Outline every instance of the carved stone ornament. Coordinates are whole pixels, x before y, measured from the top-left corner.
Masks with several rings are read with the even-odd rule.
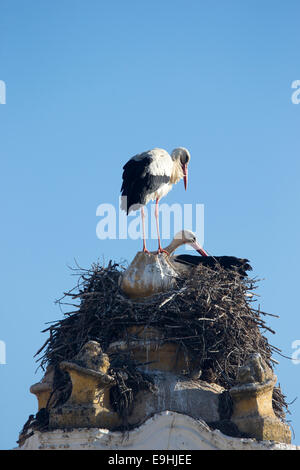
[[[130,297],[134,299],[143,298],[171,289],[176,285],[176,279],[179,275],[174,269],[172,265],[168,260],[168,256],[141,252],[138,252],[130,265],[121,277],[120,284],[122,291]]]
[[[107,355],[103,353],[99,343],[92,341],[88,341],[82,348],[72,361],[64,361],[60,363],[60,368],[69,374],[72,384],[72,392],[67,402],[60,406],[50,410],[50,416],[49,420],[50,428],[93,427],[104,427],[109,428],[118,424],[119,418],[117,414],[112,409],[110,405],[109,394],[109,389],[114,383],[114,378],[107,374],[109,366],[109,360]]]
[[[231,419],[237,426],[239,430],[248,437],[253,437],[259,440],[272,440],[278,442],[291,443],[291,432],[288,426],[278,418],[276,416],[273,410],[272,403],[273,390],[277,380],[277,378],[258,353],[249,356],[247,363],[239,369],[237,376],[238,384],[230,389],[230,393],[233,401],[233,413]]]

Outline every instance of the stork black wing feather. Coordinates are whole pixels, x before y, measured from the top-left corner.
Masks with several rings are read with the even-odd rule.
[[[202,257],[193,255],[184,255],[186,254],[174,257],[174,261],[183,264],[187,264],[197,266],[201,264],[208,267],[213,268],[219,263],[223,268],[228,270],[236,268],[240,275],[247,276],[247,271],[253,270],[251,266],[248,259],[243,259],[232,256],[217,256],[215,257],[211,256],[207,256]]]
[[[121,189],[121,195],[125,198],[122,207],[128,214],[131,210],[135,210],[137,205],[144,205],[146,202],[146,196],[150,193],[157,191],[162,184],[169,182],[170,178],[166,175],[152,175],[149,170],[149,167],[153,159],[145,153],[145,157],[137,159],[132,158],[123,166],[123,181]]]

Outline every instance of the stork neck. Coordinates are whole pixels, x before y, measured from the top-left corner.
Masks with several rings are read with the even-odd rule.
[[[170,178],[170,182],[173,184],[175,184],[183,178],[183,172],[181,164],[179,160],[178,159],[174,159],[173,162],[173,166],[172,173]]]
[[[177,239],[173,239],[171,243],[165,248],[164,249],[170,254],[172,254],[178,248],[187,242],[184,239],[176,238]]]

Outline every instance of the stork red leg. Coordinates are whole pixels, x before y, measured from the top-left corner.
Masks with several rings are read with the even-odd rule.
[[[155,213],[156,223],[158,239],[158,254],[162,253],[166,253],[168,255],[170,254],[165,250],[162,248],[160,239],[159,222],[159,215],[158,204],[159,200],[157,197],[156,202]]]
[[[150,253],[146,247],[145,234],[145,216],[144,209],[145,208],[141,207],[141,216],[142,220],[143,236],[143,252],[150,254]]]

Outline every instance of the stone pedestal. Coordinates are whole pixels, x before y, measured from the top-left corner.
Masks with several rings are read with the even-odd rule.
[[[49,420],[49,424],[50,428],[58,428],[101,427],[110,428],[117,425],[120,421],[119,416],[111,409],[109,398],[109,389],[114,383],[114,379],[106,373],[109,367],[108,355],[103,354],[99,344],[93,341],[89,341],[82,349],[72,362],[64,361],[59,365],[61,369],[68,372],[72,383],[72,392],[67,402],[60,406],[50,409]]]
[[[261,440],[271,440],[278,442],[291,443],[291,432],[288,426],[275,416],[272,405],[272,397],[273,391],[277,378],[266,364],[261,358],[259,354],[253,354],[249,359],[248,363],[240,369],[238,377],[240,384],[230,389],[230,393],[233,401],[233,413],[231,419],[236,425],[240,431],[248,437],[252,437]]]

